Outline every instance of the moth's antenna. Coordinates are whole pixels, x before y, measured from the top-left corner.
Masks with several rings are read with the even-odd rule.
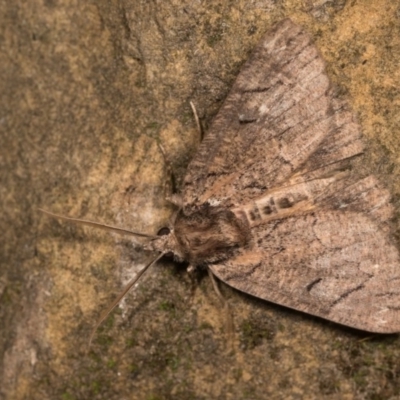
[[[144,273],[144,272],[157,262],[165,253],[161,253],[161,254],[144,267],[143,269],[139,271],[135,277],[127,284],[123,290],[111,304],[103,313],[92,330],[90,335],[88,347],[88,351],[89,351],[93,337],[96,332],[98,328],[110,314],[127,293],[134,285],[140,278]]]
[[[39,212],[40,211],[52,217],[72,222],[90,226],[106,230],[115,232],[121,234],[125,234],[153,239],[157,239],[157,236],[145,234],[143,233],[132,231],[108,225],[87,220],[68,217],[57,214],[43,210],[43,209],[39,208]]]

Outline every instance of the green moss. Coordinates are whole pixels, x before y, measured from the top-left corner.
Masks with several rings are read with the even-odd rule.
[[[129,338],[127,339],[126,339],[125,343],[127,348],[131,348],[137,345],[138,343],[136,339],[137,338]]]
[[[355,372],[354,376],[353,374],[353,379],[356,384],[359,388],[364,388],[367,384],[368,379],[368,375],[366,370],[362,369]]]
[[[241,368],[235,368],[233,372],[234,379],[238,382],[242,379],[243,372]]]
[[[164,300],[160,303],[159,308],[160,310],[170,312],[175,312],[175,305],[172,301],[168,300]]]
[[[62,399],[63,400],[75,400],[75,397],[69,393],[68,392],[64,392],[66,393],[63,393],[61,397]]]
[[[96,394],[100,393],[101,387],[101,385],[99,381],[93,381],[91,384],[91,389],[92,393]]]
[[[114,310],[110,315],[104,322],[102,326],[103,329],[101,330],[107,330],[112,328],[114,324],[115,317],[114,312],[118,310]]]
[[[256,392],[255,388],[251,387],[248,387],[244,389],[243,394],[243,399],[253,399],[255,398],[255,394]]]
[[[162,397],[159,396],[154,394],[150,394],[146,399],[147,400],[162,400]]]
[[[172,371],[176,371],[178,368],[180,364],[180,361],[178,357],[175,356],[171,356],[173,357],[168,358],[167,362]]]
[[[190,111],[186,112],[184,112],[180,117],[180,119],[184,125],[185,124],[190,123],[194,121],[193,111],[188,112]]]
[[[157,122],[153,121],[153,122],[148,123],[145,128],[147,129],[156,130],[160,127],[160,124]]]
[[[257,346],[261,344],[264,339],[270,340],[274,337],[275,333],[268,325],[268,324],[261,320],[254,318],[250,318],[242,323],[240,327],[240,337],[241,343],[245,349],[252,349]]]
[[[212,330],[213,328],[211,324],[207,322],[202,322],[199,327],[199,329],[205,330],[208,329]]]
[[[139,371],[139,367],[135,364],[130,364],[132,365],[129,365],[128,369],[131,374],[135,374]]]
[[[110,345],[113,341],[113,337],[105,334],[99,334],[95,340],[95,342],[102,346],[106,346],[106,347],[110,346]]]
[[[320,392],[326,395],[330,395],[338,392],[338,391],[340,387],[340,383],[337,381],[333,379],[321,379],[319,383]]]
[[[7,286],[4,290],[2,295],[0,299],[1,299],[1,302],[5,305],[11,304],[12,301]]]
[[[184,324],[183,326],[182,324],[182,329],[185,334],[187,334],[193,331],[193,326],[189,324]]]
[[[222,21],[221,20],[217,20],[216,22],[211,25],[212,24],[205,24],[205,29],[207,37],[206,42],[207,40],[208,47],[209,45],[212,49],[218,42],[220,42],[223,37],[224,29],[224,25]]]

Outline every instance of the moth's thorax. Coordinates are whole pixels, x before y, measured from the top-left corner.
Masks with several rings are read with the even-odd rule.
[[[233,255],[238,248],[246,245],[250,239],[250,231],[248,225],[229,210],[223,207],[206,204],[194,210],[189,212],[181,210],[177,216],[172,231],[165,240],[165,245],[167,245],[169,250],[173,252],[177,258],[188,262],[194,265],[199,265],[222,260],[228,258]]]

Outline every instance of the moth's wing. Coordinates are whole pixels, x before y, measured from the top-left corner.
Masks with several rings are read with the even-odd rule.
[[[273,221],[251,228],[252,242],[247,248],[241,249],[235,257],[220,264],[210,265],[212,272],[220,279],[229,285],[242,291],[266,300],[352,327],[372,332],[388,333],[400,331],[400,267],[399,252],[391,235],[389,221],[392,215],[392,208],[388,200],[388,192],[381,187],[374,177],[368,177],[348,187],[346,192],[337,194],[336,199],[332,198],[331,210],[319,210],[313,213]],[[341,210],[339,199],[347,202],[346,211]]]
[[[195,158],[190,165],[184,183],[184,203],[187,210],[208,201],[212,204],[219,203],[231,208],[237,215],[247,215],[245,211],[252,211],[252,204],[267,206],[250,221],[252,239],[248,246],[240,249],[235,257],[210,266],[213,273],[227,284],[252,295],[346,325],[373,332],[400,332],[400,282],[399,253],[390,234],[389,221],[392,215],[388,192],[381,187],[373,176],[361,177],[359,170],[351,170],[352,158],[363,151],[359,127],[344,103],[337,98],[331,89],[324,68],[324,63],[308,34],[289,20],[284,20],[266,35],[242,70]],[[294,199],[283,198],[289,207],[284,217],[282,209],[273,216],[264,200],[284,191],[296,190]]]
[[[361,153],[363,148],[360,138],[358,126],[344,104],[335,97],[325,71],[324,62],[308,34],[287,18],[265,35],[250,58],[245,64],[198,151],[188,168],[184,181],[183,196],[185,206],[196,205],[215,200],[226,206],[243,203],[269,189],[285,182],[294,174],[305,167],[315,169],[327,164],[339,163],[348,158]]]

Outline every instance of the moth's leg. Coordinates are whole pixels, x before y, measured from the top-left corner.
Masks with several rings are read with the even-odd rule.
[[[157,144],[164,159],[164,162],[166,167],[166,171],[169,178],[170,179],[165,179],[164,184],[164,193],[166,193],[167,200],[172,195],[176,194],[176,180],[173,173],[172,169],[171,164],[163,147],[160,143],[157,143]],[[174,205],[175,203],[171,201]]]
[[[163,147],[159,142],[157,144],[163,156],[167,172],[169,179],[166,179],[164,185],[164,193],[166,193],[166,200],[176,206],[180,209],[183,207],[183,199],[181,195],[177,193],[176,180],[172,168],[171,163]],[[203,132],[196,108],[192,101],[190,104],[195,120],[197,128],[199,138],[199,142],[201,142],[203,137]]]
[[[186,268],[188,269],[186,270],[190,276],[192,276],[196,269],[197,268],[192,265],[190,265]]]
[[[219,289],[218,284],[213,273],[212,272],[209,268],[207,268],[208,274],[211,280],[213,287],[214,290],[221,301],[224,305],[225,308],[226,301]]]
[[[191,298],[193,301],[195,294],[196,290],[198,287],[198,278],[196,272],[197,272],[197,268],[191,264],[190,263],[186,269],[188,278],[189,278],[190,284],[190,288]]]
[[[190,105],[192,109],[193,114],[195,119],[196,124],[199,137],[199,143],[201,143],[203,139],[203,130],[201,125],[200,120],[198,116],[196,108],[193,102],[191,101],[190,100]]]
[[[213,286],[214,290],[219,298],[223,304],[223,305],[225,316],[227,332],[229,336],[232,336],[234,330],[232,314],[230,309],[229,304],[223,296],[219,289],[217,280],[211,270],[208,268],[207,270]]]
[[[170,224],[173,225],[174,222],[179,211],[183,206],[183,199],[181,195],[177,193],[176,188],[176,180],[172,170],[171,164],[162,145],[158,143],[158,146],[163,156],[169,178],[164,181],[164,187],[165,199],[177,207],[177,211],[173,215],[170,220]]]
[[[179,208],[180,210],[183,206],[183,199],[181,195],[176,193],[172,193],[172,194],[166,196],[166,200],[168,201]]]

